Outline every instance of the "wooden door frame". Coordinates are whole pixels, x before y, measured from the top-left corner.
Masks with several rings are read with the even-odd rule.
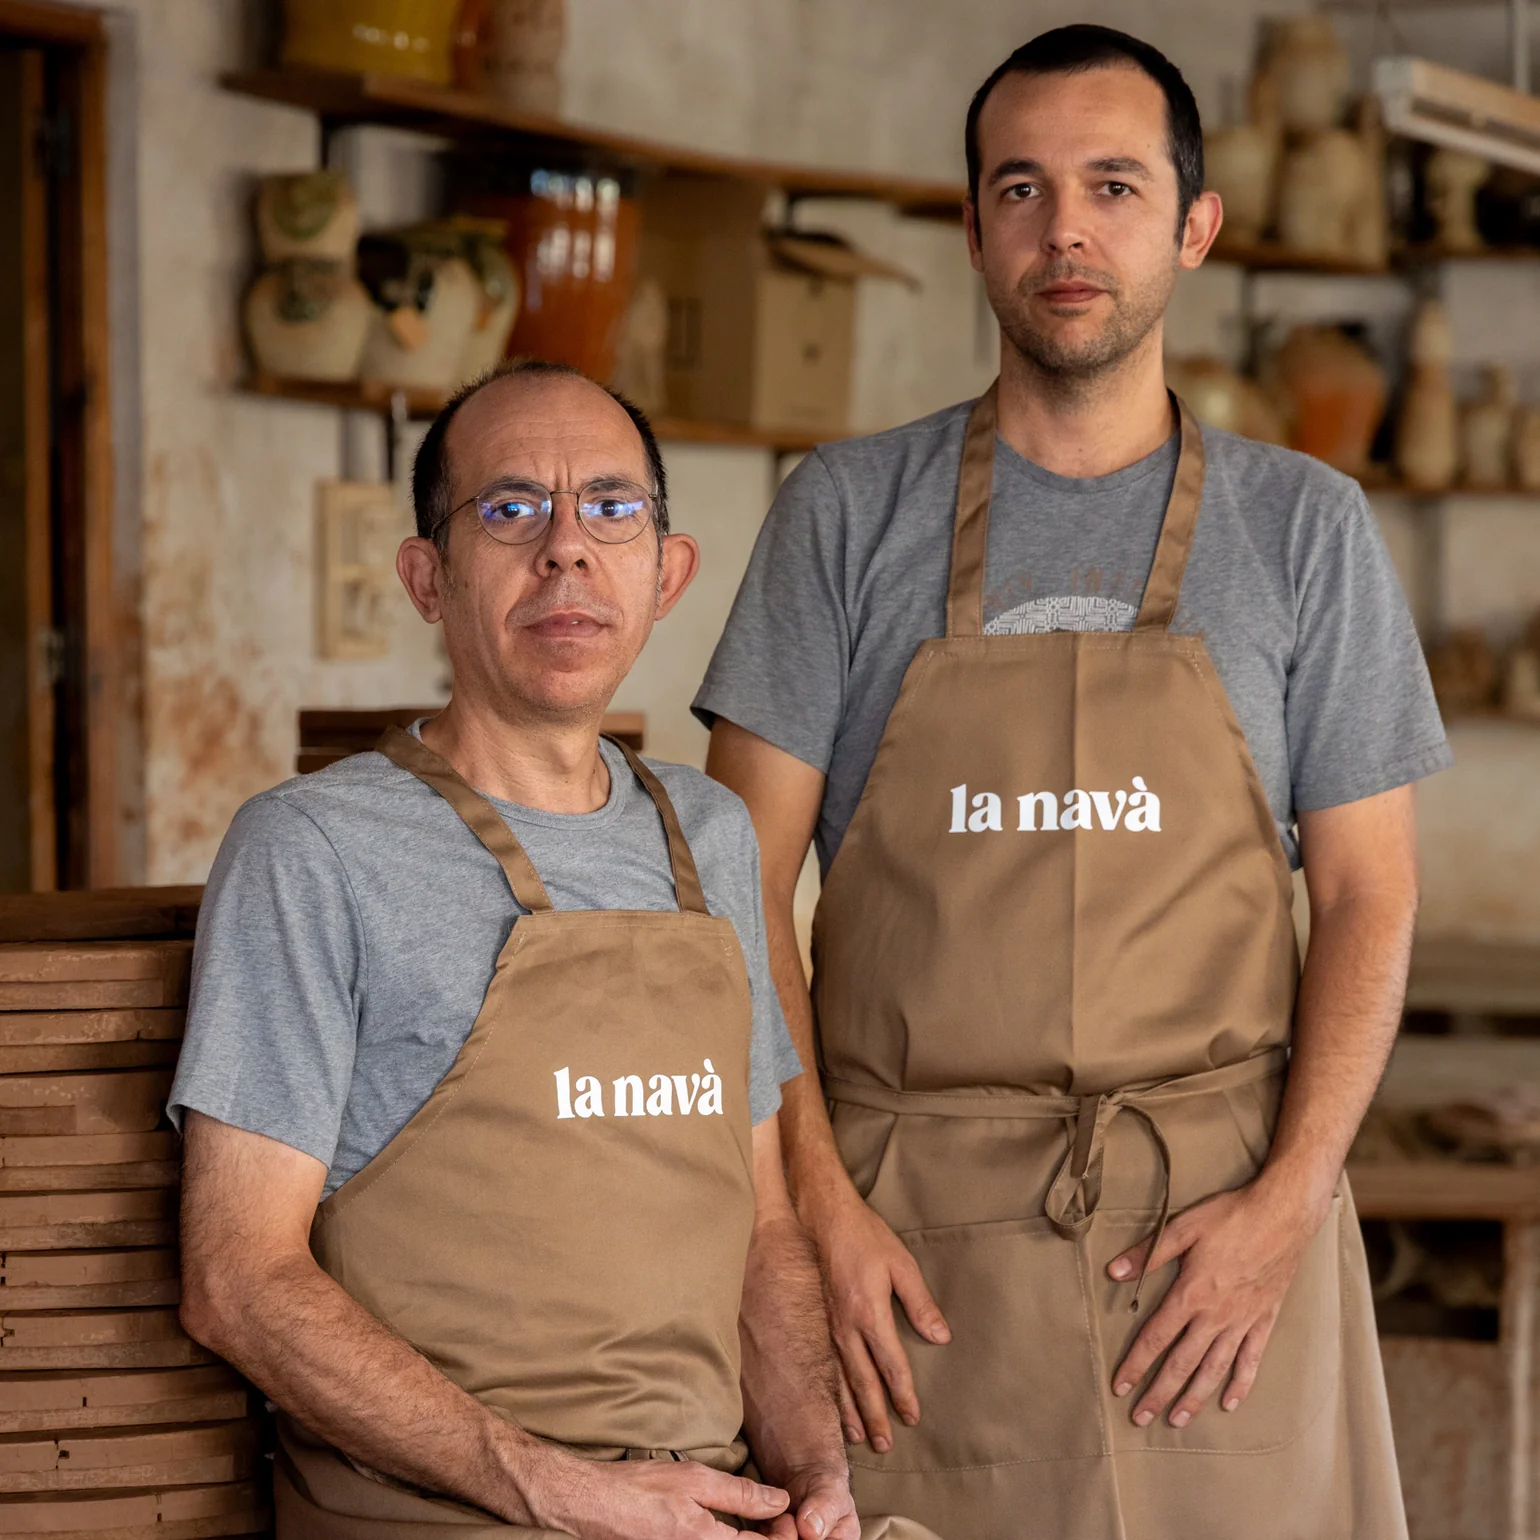
[[[82,869],[73,875],[86,887],[111,886],[123,880],[123,831],[126,799],[121,790],[120,742],[134,706],[130,693],[138,677],[137,594],[120,579],[114,554],[115,503],[109,334],[107,152],[108,34],[104,16],[94,9],[44,0],[0,0],[0,36],[69,54],[77,129],[78,180],[68,217],[78,249],[77,349],[83,582],[81,657],[84,744]]]

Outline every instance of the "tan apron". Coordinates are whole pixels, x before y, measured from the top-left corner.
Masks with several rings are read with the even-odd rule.
[[[311,1237],[316,1259],[352,1296],[484,1404],[536,1434],[597,1458],[686,1456],[729,1471],[744,1465],[738,1314],[754,1207],[748,1094],[751,1006],[746,968],[732,922],[709,913],[691,853],[663,786],[632,752],[626,758],[656,805],[667,833],[678,905],[677,912],[555,911],[526,855],[497,811],[415,737],[392,729],[379,750],[443,795],[499,863],[524,914],[512,928],[470,1035],[444,1081],[385,1149],[320,1205]],[[280,1540],[425,1540],[455,1526],[465,1535],[543,1534],[367,1473],[290,1421],[283,1427],[276,1500]]]
[[[1299,1266],[1250,1398],[1233,1414],[1211,1402],[1185,1429],[1131,1423],[1134,1402],[1111,1395],[1112,1372],[1176,1274],[1175,1263],[1134,1284],[1110,1281],[1105,1265],[1174,1212],[1253,1178],[1267,1155],[1281,1094],[1298,977],[1289,870],[1249,751],[1201,638],[1170,633],[1205,484],[1202,435],[1184,407],[1176,481],[1134,631],[985,637],[982,598],[996,421],[993,388],[971,414],[960,471],[945,638],[922,643],[911,664],[816,913],[814,995],[825,1084],[840,1150],[859,1190],[911,1248],[954,1333],[950,1346],[925,1344],[899,1317],[923,1412],[917,1428],[895,1427],[891,1453],[853,1452],[854,1489],[861,1509],[902,1512],[960,1540],[1238,1540],[1400,1540],[1405,1531],[1362,1246],[1346,1182]]]

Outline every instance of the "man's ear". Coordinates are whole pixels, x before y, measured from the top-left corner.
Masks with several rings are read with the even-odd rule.
[[[653,619],[661,619],[669,613],[697,574],[700,564],[700,549],[693,537],[683,534],[668,534],[661,541],[658,598]]]
[[[975,271],[983,272],[983,261],[981,243],[981,231],[976,201],[971,197],[963,199],[962,214],[971,264]]]
[[[398,576],[419,614],[429,623],[437,623],[443,619],[443,598],[448,586],[448,577],[441,554],[433,541],[413,535],[404,540],[398,550],[396,564]]]
[[[1184,223],[1179,264],[1184,270],[1193,270],[1199,267],[1217,238],[1223,223],[1223,208],[1219,194],[1205,190],[1194,202]]]

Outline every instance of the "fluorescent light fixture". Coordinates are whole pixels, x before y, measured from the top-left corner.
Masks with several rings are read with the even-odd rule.
[[[1405,137],[1469,152],[1498,164],[1540,175],[1540,100],[1532,95],[1425,60],[1407,56],[1391,56],[1373,61],[1373,88],[1382,105],[1386,129]]]

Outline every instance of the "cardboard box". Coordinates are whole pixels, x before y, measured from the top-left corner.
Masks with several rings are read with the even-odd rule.
[[[841,436],[848,431],[856,281],[867,275],[918,285],[913,277],[891,263],[857,250],[836,236],[800,229],[769,230],[763,224],[764,190],[747,184],[702,178],[667,177],[643,191],[640,280],[655,280],[666,296],[668,323],[664,374],[667,415],[694,420],[723,422],[765,430]]]

